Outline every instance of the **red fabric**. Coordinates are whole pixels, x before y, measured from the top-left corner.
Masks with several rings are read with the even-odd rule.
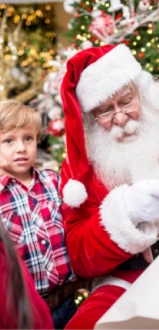
[[[65,329],[69,330],[78,329],[94,329],[94,325],[101,317],[115,302],[125,291],[126,290],[120,287],[111,285],[106,285],[108,286],[103,286],[99,288],[95,291],[85,300],[77,311],[77,312],[74,316],[68,323]],[[127,272],[127,276],[126,280],[132,284],[141,273],[141,271],[131,272]],[[120,274],[119,278],[122,278],[124,274],[121,273],[123,272],[119,272]],[[115,275],[114,273],[113,276]]]
[[[71,263],[74,270],[78,275],[87,278],[92,278],[106,274],[116,269],[117,266],[131,257],[131,255],[121,250],[117,244],[111,240],[109,235],[100,223],[99,209],[102,201],[106,196],[108,192],[103,184],[97,180],[92,168],[90,166],[88,171],[81,181],[82,181],[86,188],[88,195],[86,202],[77,208],[72,208],[63,203],[62,209],[65,221],[66,237],[66,243]],[[65,161],[63,164],[61,174],[61,193],[62,195],[63,187],[71,176],[69,168],[69,164]]]
[[[32,278],[24,264],[20,259],[21,269],[29,299],[33,316],[33,329],[53,329],[53,323],[51,315],[49,310],[47,306],[36,290]],[[8,273],[8,268],[5,257],[4,250],[2,243],[0,243],[0,281],[1,285],[0,298],[0,329],[17,329],[15,316],[13,315],[12,310],[7,310],[7,294],[9,274]]]
[[[71,330],[78,329],[82,330],[83,329],[93,329],[95,324],[99,319],[113,304],[125,291],[123,288],[114,286],[105,286],[98,289],[89,297],[84,301],[77,312],[72,319],[68,323],[65,328]]]

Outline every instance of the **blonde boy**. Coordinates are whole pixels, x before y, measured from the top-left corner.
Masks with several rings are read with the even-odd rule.
[[[63,225],[63,219],[61,213],[61,201],[58,194],[59,176],[56,172],[49,170],[39,171],[34,168],[34,164],[36,159],[37,144],[41,135],[41,121],[39,113],[35,112],[31,108],[13,100],[9,100],[0,102],[0,156],[5,165],[5,170],[4,174],[1,178],[0,203],[0,219],[4,224],[27,266],[34,280],[36,288],[41,295],[49,301],[51,309],[54,309],[53,315],[55,324],[55,328],[63,328],[68,319],[65,316],[63,321],[59,317],[59,311],[63,305],[63,316],[70,314],[71,317],[75,310],[75,306],[70,308],[70,301],[73,302],[70,279],[72,277],[72,273],[65,245]],[[69,294],[65,298],[61,293],[65,289],[59,290],[60,286],[67,281]]]

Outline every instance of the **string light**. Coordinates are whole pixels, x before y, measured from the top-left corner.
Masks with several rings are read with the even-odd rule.
[[[49,5],[48,5],[44,8],[48,11],[52,10],[51,9],[51,6]]]
[[[50,24],[50,19],[46,18],[48,19],[45,19],[45,23],[48,24]]]
[[[147,30],[148,35],[149,34],[152,34],[153,32],[153,31],[149,29],[150,30]]]

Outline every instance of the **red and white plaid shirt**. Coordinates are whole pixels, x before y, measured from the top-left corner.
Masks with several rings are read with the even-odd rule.
[[[2,179],[0,190],[0,219],[8,230],[12,239],[22,258],[25,262],[29,270],[33,277],[37,290],[42,293],[62,284],[64,282],[73,277],[73,274],[70,266],[65,243],[63,220],[60,207],[61,207],[61,201],[58,192],[59,175],[51,170],[38,171],[33,168],[33,177],[29,189],[16,179],[6,176]]]

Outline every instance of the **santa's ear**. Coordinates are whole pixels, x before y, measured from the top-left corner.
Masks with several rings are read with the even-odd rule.
[[[83,183],[80,182],[80,181],[69,179],[65,186],[64,185],[63,192],[63,199],[66,204],[71,207],[78,207],[86,201],[88,195],[87,194],[86,189]]]

